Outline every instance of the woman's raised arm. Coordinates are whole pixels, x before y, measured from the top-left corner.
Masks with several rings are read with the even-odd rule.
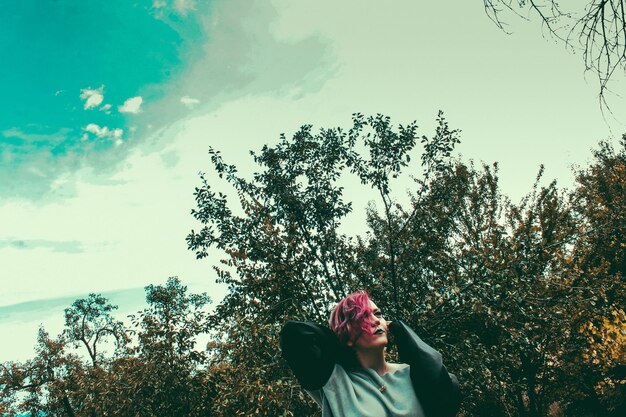
[[[280,332],[280,341],[282,353],[303,388],[307,390],[316,390],[322,388],[329,379],[340,355],[341,347],[335,334],[327,327],[308,322],[287,321]]]

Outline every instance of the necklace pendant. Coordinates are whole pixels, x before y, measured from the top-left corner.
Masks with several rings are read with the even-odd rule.
[[[383,393],[386,391],[386,387],[387,386],[384,385],[380,386],[379,390],[382,394]]]

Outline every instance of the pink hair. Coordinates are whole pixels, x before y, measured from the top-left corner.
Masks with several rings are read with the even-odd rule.
[[[340,301],[332,312],[329,319],[329,326],[333,332],[337,335],[342,344],[347,344],[348,340],[354,342],[363,333],[372,334],[372,328],[374,323],[372,317],[372,310],[369,305],[370,300],[366,291],[357,291],[348,295],[347,297]]]

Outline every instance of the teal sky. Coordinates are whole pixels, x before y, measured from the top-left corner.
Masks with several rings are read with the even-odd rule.
[[[499,162],[501,190],[516,202],[529,191],[541,163],[546,165],[545,182],[556,179],[561,187],[573,186],[572,166],[586,166],[599,139],[616,142],[626,129],[625,74],[616,74],[609,101],[613,115],[603,114],[597,100],[598,87],[593,74],[585,74],[580,54],[568,51],[543,33],[532,13],[527,21],[505,13],[511,34],[505,34],[486,17],[482,1],[438,2],[355,0],[109,0],[19,0],[0,4],[0,51],[4,59],[0,72],[0,333],[14,335],[13,344],[0,346],[0,360],[28,358],[40,323],[54,332],[61,328],[63,309],[75,298],[99,291],[117,298],[124,313],[141,309],[141,288],[176,275],[194,291],[206,291],[218,301],[225,289],[216,285],[211,266],[221,258],[217,253],[199,262],[186,248],[185,235],[196,225],[190,215],[199,171],[209,171],[208,146],[217,148],[245,174],[254,170],[248,152],[310,123],[317,127],[349,126],[352,112],[388,114],[396,124],[418,120],[419,134],[432,135],[438,110],[443,110],[451,126],[463,130],[457,154],[465,160]],[[345,183],[346,198],[353,201],[355,210],[342,226],[342,232],[363,233],[365,206],[377,197],[355,181]],[[403,176],[394,185],[400,203],[413,182]]]
[[[167,95],[164,86],[176,81],[196,52],[193,47],[205,40],[195,3],[193,12],[146,0],[133,1],[125,0],[25,0],[0,4],[0,50],[7,60],[0,71],[0,109],[0,151],[3,157],[0,174],[10,176],[16,180],[0,182],[0,195],[37,198],[44,194],[51,181],[64,170],[76,168],[97,158],[97,154],[110,153],[116,145],[116,139],[132,143],[140,138],[146,127],[140,124],[141,113],[125,112],[120,108],[128,98],[141,97],[143,104],[157,101]],[[91,90],[101,97],[88,104],[85,95]],[[109,132],[119,129],[120,137],[102,131],[106,127]],[[90,125],[97,125],[100,129],[86,129]],[[37,170],[32,170],[32,164],[37,164]]]

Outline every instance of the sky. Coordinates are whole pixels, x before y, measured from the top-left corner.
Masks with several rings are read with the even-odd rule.
[[[572,166],[585,166],[591,159],[591,150],[601,139],[616,143],[625,129],[624,83],[616,77],[609,100],[613,116],[598,105],[598,87],[593,74],[585,73],[580,53],[573,53],[545,34],[538,21],[505,14],[508,34],[497,28],[485,14],[481,1],[439,2],[345,0],[341,1],[237,0],[25,0],[0,4],[0,50],[5,58],[0,74],[0,284],[0,361],[30,358],[40,324],[53,333],[62,329],[63,311],[75,299],[96,291],[120,306],[120,316],[143,309],[144,285],[162,283],[175,274],[193,291],[206,291],[217,303],[226,290],[216,284],[212,266],[221,258],[219,252],[199,261],[186,247],[185,236],[197,225],[190,214],[199,171],[210,171],[209,146],[221,151],[225,159],[249,174],[254,169],[248,150],[257,150],[308,123],[318,127],[350,126],[352,113],[386,114],[398,125],[417,120],[420,134],[432,135],[438,110],[442,110],[451,126],[462,131],[457,153],[464,160],[499,162],[502,191],[516,201],[529,191],[540,165],[545,164],[545,181],[556,179],[563,188],[573,186]],[[355,202],[355,210],[344,228],[352,234],[363,230],[365,206],[375,195],[350,183],[345,196]],[[411,183],[397,183],[398,190],[408,189]]]

